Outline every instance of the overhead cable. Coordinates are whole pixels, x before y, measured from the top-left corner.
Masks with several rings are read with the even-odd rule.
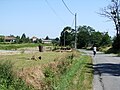
[[[64,1],[65,0],[62,0],[63,3],[69,12],[73,15],[75,14],[69,9],[69,8]]]
[[[58,15],[56,12],[49,3],[48,0],[45,0],[45,1],[49,7],[53,12],[60,20],[61,22],[65,23]]]

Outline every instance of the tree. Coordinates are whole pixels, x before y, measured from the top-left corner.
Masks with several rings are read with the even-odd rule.
[[[24,32],[21,37],[21,42],[24,43],[26,42],[26,36]]]
[[[16,36],[15,44],[16,43],[20,43],[20,36]]]
[[[71,33],[72,29],[72,28],[68,26],[66,27],[65,27],[61,33],[60,40],[60,45],[63,46],[72,46],[73,36],[74,38],[72,31]]]
[[[90,37],[87,26],[79,26],[78,30],[77,39],[77,46],[78,48],[87,47],[89,43],[89,37]]]
[[[117,32],[116,33],[116,38],[114,43],[116,44],[114,45],[118,45],[116,46],[115,47],[115,48],[120,49],[120,0],[111,0],[112,4],[111,4],[106,7],[102,9],[102,13],[99,14],[103,16],[104,16],[113,21]],[[113,48],[114,48],[114,46],[113,44]]]
[[[0,36],[0,42],[4,42],[4,36]]]
[[[112,45],[114,52],[120,52],[120,35],[119,37],[115,37],[113,40],[113,44]]]
[[[49,38],[50,37],[46,36],[45,40],[49,40]]]
[[[30,41],[29,37],[26,37],[25,33],[23,33],[20,40],[21,43],[29,43]]]
[[[110,39],[110,35],[109,37],[108,33],[104,33],[97,31],[96,33],[95,29],[91,28],[93,27],[87,26],[83,25],[85,26],[79,26],[78,30],[77,39],[77,47],[80,48],[91,46],[96,45],[98,47],[103,46],[101,45],[106,45],[110,44],[111,40]]]
[[[52,40],[52,44],[56,46],[59,45],[59,41],[60,42],[58,37]]]
[[[104,34],[98,31],[97,32],[93,32],[90,36],[90,41],[92,45],[96,45],[98,47],[102,46],[101,45],[101,43],[100,45],[103,35],[101,34]]]
[[[111,45],[112,41],[111,42],[111,38],[108,34],[108,32],[105,32],[103,35],[102,39],[100,43],[101,46],[104,46]]]

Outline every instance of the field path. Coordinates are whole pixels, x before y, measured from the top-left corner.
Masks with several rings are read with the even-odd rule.
[[[93,56],[93,52],[91,51],[83,50],[79,50],[83,52],[84,52],[88,55],[92,56],[93,58],[93,65],[94,73],[93,86],[93,90],[120,90],[120,57],[115,56],[117,55],[111,54],[104,54],[100,52],[97,52],[97,54],[94,58]]]

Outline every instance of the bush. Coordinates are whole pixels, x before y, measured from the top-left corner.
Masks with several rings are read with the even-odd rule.
[[[115,51],[119,51],[120,49],[120,34],[119,36],[114,38],[114,41],[112,45],[114,50]]]
[[[118,53],[118,57],[120,57],[120,53]]]
[[[0,90],[19,90],[17,89],[22,90],[28,90],[32,89],[32,88],[26,85],[24,81],[20,78],[16,77],[12,70],[12,63],[11,63],[7,61],[5,62],[0,64]]]

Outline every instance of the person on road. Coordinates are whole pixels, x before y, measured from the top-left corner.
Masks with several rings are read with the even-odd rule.
[[[95,57],[96,54],[96,50],[97,52],[95,45],[93,48],[93,54]]]

